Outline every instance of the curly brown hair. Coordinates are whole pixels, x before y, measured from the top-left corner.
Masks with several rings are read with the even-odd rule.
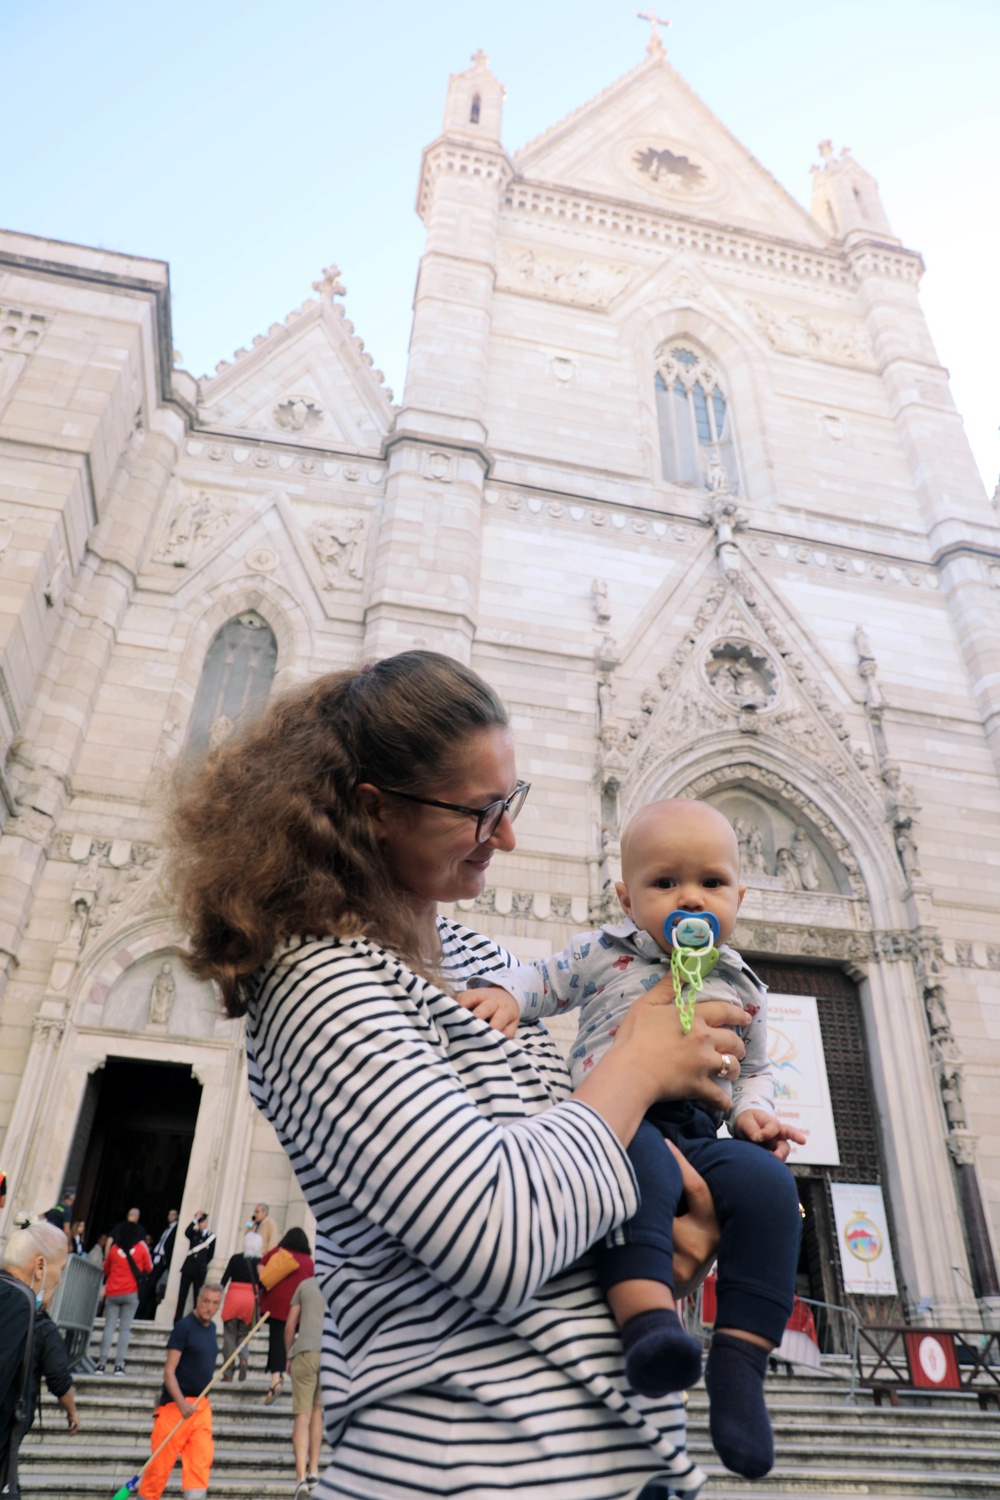
[[[491,688],[469,668],[442,654],[414,649],[353,671],[328,674],[273,701],[262,715],[199,762],[182,766],[175,777],[168,826],[167,886],[190,943],[185,962],[195,976],[217,982],[228,1016],[243,1015],[254,993],[253,975],[282,942],[301,935],[368,936],[420,972],[433,967],[433,956],[423,952],[416,916],[400,898],[371,820],[354,795],[360,781],[419,793],[449,768],[469,734],[509,724],[505,708]]]

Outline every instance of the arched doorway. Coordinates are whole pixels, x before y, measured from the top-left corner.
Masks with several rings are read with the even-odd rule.
[[[87,1247],[124,1217],[130,1207],[139,1207],[144,1228],[156,1238],[165,1225],[168,1208],[180,1209],[203,1089],[189,1066],[109,1056],[104,1066],[90,1076],[78,1119],[66,1176],[78,1186],[75,1214],[87,1222]]]

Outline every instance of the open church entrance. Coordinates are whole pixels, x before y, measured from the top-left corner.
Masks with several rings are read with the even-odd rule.
[[[862,1009],[856,985],[837,967],[800,961],[782,961],[746,954],[747,961],[768,987],[769,995],[808,995],[816,997],[840,1159],[840,1166],[794,1165],[804,1219],[796,1290],[798,1295],[837,1306],[851,1306],[865,1322],[893,1321],[897,1311],[891,1299],[848,1296],[843,1290],[830,1185],[834,1182],[882,1184],[885,1180]],[[821,1309],[816,1317],[822,1348],[843,1353],[841,1319],[824,1317]],[[886,1191],[886,1207],[892,1234],[891,1205]],[[903,1285],[897,1264],[897,1285]]]
[[[142,1224],[155,1238],[165,1226],[168,1208],[180,1210],[202,1091],[189,1066],[110,1057],[88,1080],[65,1179],[78,1185],[74,1216],[86,1220],[88,1246],[119,1222],[131,1207],[140,1207]]]

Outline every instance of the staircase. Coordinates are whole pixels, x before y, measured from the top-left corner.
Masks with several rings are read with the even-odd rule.
[[[780,1495],[819,1500],[842,1496],[871,1496],[889,1500],[935,1500],[939,1497],[1000,1498],[1000,1411],[980,1411],[972,1397],[937,1395],[930,1400],[902,1393],[899,1408],[875,1408],[869,1392],[848,1405],[849,1386],[845,1369],[833,1363],[831,1375],[768,1377],[768,1391],[778,1462],[767,1478],[752,1484],[724,1471],[708,1440],[706,1397],[702,1387],[690,1393],[689,1408],[689,1450],[710,1476],[701,1499],[777,1500]],[[148,1457],[152,1410],[159,1393],[166,1332],[144,1322],[134,1326],[126,1376],[78,1376],[76,1387],[81,1429],[75,1438],[65,1437],[63,1413],[48,1396],[43,1397],[45,1432],[40,1442],[36,1426],[21,1448],[21,1486],[24,1497],[66,1495],[109,1500]],[[289,1381],[273,1406],[264,1408],[266,1339],[261,1333],[251,1347],[249,1380],[215,1388],[212,1395],[215,1449],[210,1495],[217,1500],[290,1500],[294,1490]],[[179,1463],[165,1492],[168,1496],[181,1494]]]

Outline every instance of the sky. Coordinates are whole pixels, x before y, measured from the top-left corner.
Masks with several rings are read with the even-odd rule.
[[[637,0],[426,0],[423,6],[396,0],[219,0],[155,5],[136,0],[8,0],[0,8],[0,52],[6,58],[0,104],[0,226],[169,261],[175,345],[192,374],[206,374],[312,294],[311,284],[332,261],[341,267],[348,315],[399,399],[404,383],[412,297],[424,232],[413,207],[422,148],[439,134],[448,79],[481,46],[507,91],[503,142],[512,153],[641,61],[650,28],[636,17]],[[1000,274],[1000,93],[994,80],[1000,49],[1000,2],[990,0],[673,0],[661,0],[671,62],[706,103],[793,196],[808,207],[817,142],[832,137],[876,177],[893,232],[925,258],[922,305],[989,494],[1000,472]]]

